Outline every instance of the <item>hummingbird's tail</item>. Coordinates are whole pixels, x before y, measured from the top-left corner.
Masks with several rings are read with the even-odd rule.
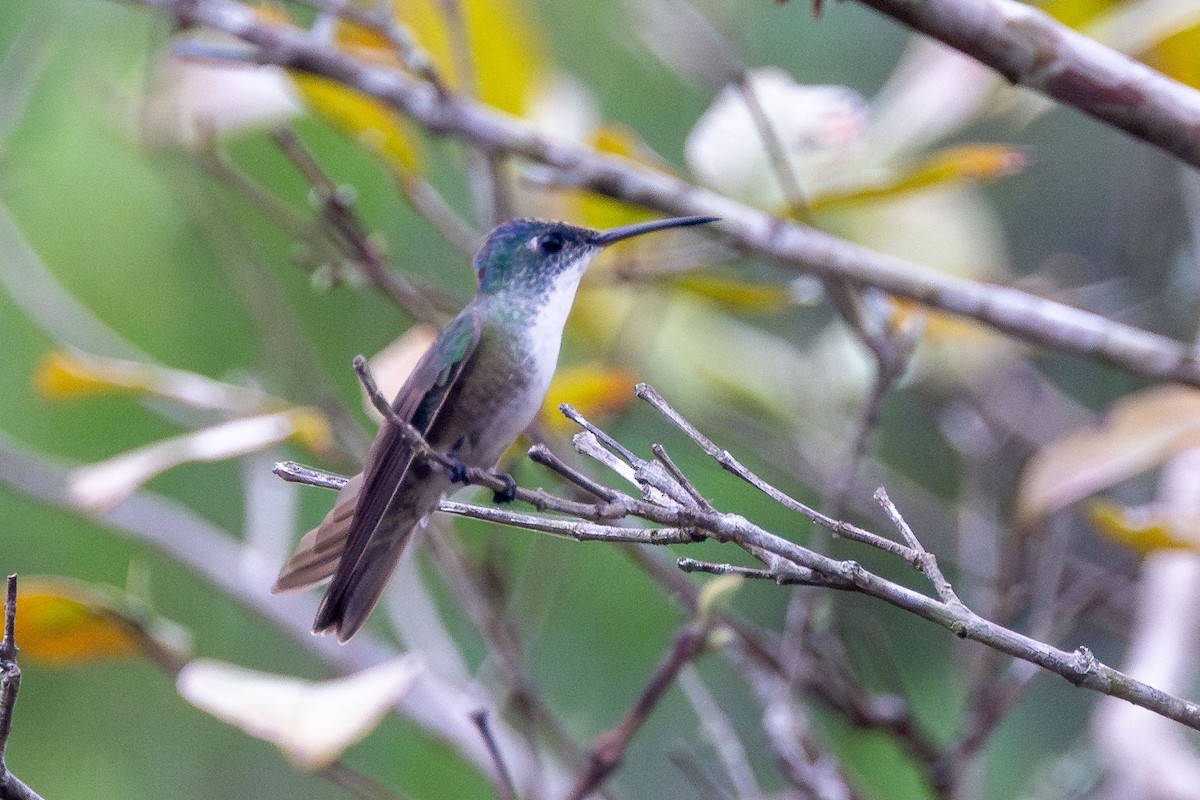
[[[340,643],[348,641],[362,626],[379,599],[417,526],[415,521],[399,530],[395,530],[387,537],[375,536],[344,580],[335,580],[321,601],[313,625],[314,634],[335,633]]]
[[[335,632],[340,642],[345,642],[359,630],[382,593],[419,520],[391,520],[389,535],[373,535],[355,565],[347,565],[349,573],[340,580],[336,580],[321,602],[313,627],[314,634]],[[352,478],[340,492],[336,503],[320,524],[301,539],[293,556],[284,566],[271,590],[275,593],[300,591],[328,582],[338,574],[351,529],[362,482],[362,473]]]

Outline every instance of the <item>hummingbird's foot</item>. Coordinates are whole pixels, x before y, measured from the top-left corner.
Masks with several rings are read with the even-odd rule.
[[[453,483],[468,483],[467,466],[459,459],[452,455],[448,455],[449,464],[446,467],[448,476]]]
[[[517,483],[511,474],[505,473],[501,473],[497,476],[505,483],[505,488],[494,492],[493,497],[493,501],[500,504],[509,503],[515,501],[517,490]]]

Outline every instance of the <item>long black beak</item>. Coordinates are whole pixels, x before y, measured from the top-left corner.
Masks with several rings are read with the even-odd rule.
[[[706,224],[718,221],[719,217],[705,216],[686,216],[656,220],[623,226],[596,233],[590,240],[590,244],[603,247],[622,240],[648,233],[665,229]]]

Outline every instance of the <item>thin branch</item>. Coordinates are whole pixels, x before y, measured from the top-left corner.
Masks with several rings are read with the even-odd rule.
[[[617,493],[612,489],[594,480],[565,462],[551,450],[543,444],[536,444],[529,449],[528,454],[531,460],[552,470],[569,482],[595,497],[605,501],[612,501]]]
[[[7,579],[7,589],[4,610],[4,624],[3,639],[0,645],[0,800],[43,800],[38,794],[8,770],[6,760],[6,749],[12,726],[12,721],[21,679],[21,672],[16,660],[19,651],[15,641],[15,629],[17,598],[17,574],[10,574]]]
[[[616,454],[628,464],[636,469],[644,460],[630,450],[603,430],[595,426],[578,412],[574,407],[564,402],[558,409],[564,416],[595,436],[602,444]]]
[[[417,45],[404,27],[398,24],[394,16],[389,12],[392,5],[380,1],[374,11],[367,11],[347,0],[290,0],[296,3],[307,6],[382,34],[388,41],[407,68],[427,81],[442,94],[449,92],[445,82],[438,72],[431,58]]]
[[[17,599],[17,574],[10,574],[7,579],[7,588],[6,595],[3,639],[0,643],[0,660],[7,661],[15,661],[18,653],[18,649],[15,642],[15,626]],[[0,730],[0,733],[6,734],[7,730]]]
[[[681,670],[701,653],[708,637],[708,625],[691,621],[679,630],[669,651],[650,678],[638,699],[617,726],[597,736],[592,745],[588,766],[567,796],[569,800],[581,800],[596,790],[619,766],[632,739],[645,723]]]
[[[861,405],[845,464],[829,483],[827,512],[839,516],[846,498],[853,488],[872,433],[878,426],[883,405],[888,395],[904,374],[921,339],[925,324],[909,325],[897,330],[887,324],[871,330],[861,321],[850,320],[858,337],[872,354],[875,370],[869,393]],[[863,304],[859,298],[857,304],[860,310]]]
[[[323,777],[361,800],[409,800],[409,796],[386,787],[366,774],[350,766],[339,760],[321,770],[319,774]]]
[[[496,786],[500,800],[515,800],[518,796],[509,770],[493,734],[490,725],[488,712],[484,709],[480,709],[471,715],[472,722],[476,725],[493,760],[498,777]]]
[[[723,563],[703,561],[687,557],[677,558],[677,567],[685,573],[703,573],[715,575],[735,575],[746,578],[771,581],[780,585],[800,585],[817,586],[826,584],[810,570],[793,569],[762,569]]]
[[[704,511],[675,504],[660,504],[615,492],[610,500],[593,505],[558,498],[541,490],[535,492],[518,487],[515,498],[538,508],[603,522],[631,515],[670,528],[702,530],[720,542],[732,542],[756,555],[767,553],[789,569],[807,569],[827,587],[869,595],[943,627],[960,637],[980,642],[998,651],[1037,665],[1062,677],[1075,685],[1128,701],[1200,731],[1200,705],[1157,689],[1101,663],[1084,645],[1069,653],[981,617],[960,602],[948,602],[928,596],[882,578],[853,561],[833,559],[766,530],[738,515]],[[886,553],[902,553],[908,563],[921,567],[921,554],[866,531],[869,537],[859,540],[869,544],[878,541]],[[473,468],[467,470],[466,481],[500,491],[507,484],[498,474]],[[686,430],[696,430],[645,384],[638,386],[639,395],[658,398]],[[737,460],[696,432],[697,436],[733,463]]]
[[[751,485],[785,507],[802,515],[839,536],[864,543],[900,558],[914,566],[918,566],[919,554],[910,548],[861,528],[833,518],[806,505],[768,483],[747,468],[727,450],[720,448],[686,420],[653,387],[641,382],[635,388],[635,393],[657,410],[695,442],[723,468]]]
[[[272,471],[276,475],[286,481],[328,489],[341,490],[350,479],[343,476],[308,467],[293,461],[282,461],[275,464]]]
[[[365,229],[354,212],[351,196],[344,190],[336,185],[292,130],[284,127],[275,129],[271,134],[275,142],[311,185],[318,200],[321,215],[348,250],[348,255],[372,284],[398,306],[420,321],[435,325],[445,323],[445,317],[414,284],[387,264],[381,248]]]
[[[720,758],[726,774],[733,785],[738,798],[758,798],[763,796],[748,758],[745,746],[739,737],[733,724],[711,693],[698,671],[691,665],[686,665],[679,674],[679,682],[710,742]]]
[[[707,511],[715,511],[714,507],[695,486],[669,456],[662,444],[652,444],[651,449],[657,459],[677,483],[684,488],[696,506]]]
[[[475,505],[449,500],[439,502],[438,510],[457,515],[548,534],[581,542],[594,541],[656,545],[691,544],[704,538],[703,534],[694,529],[673,527],[649,528],[619,527],[575,520],[562,520],[513,512],[503,508]]]
[[[394,174],[395,183],[411,207],[415,210],[465,259],[470,262],[476,252],[481,236],[467,222],[463,220],[432,183],[418,175],[408,175]]]
[[[917,568],[929,579],[942,602],[950,604],[960,603],[950,584],[945,578],[937,563],[936,557],[925,549],[888,495],[884,487],[879,487],[874,494],[876,500],[881,506],[889,518],[901,533],[910,548],[918,554]]]

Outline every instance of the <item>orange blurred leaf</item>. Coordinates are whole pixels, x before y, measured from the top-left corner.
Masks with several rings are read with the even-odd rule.
[[[19,585],[16,640],[24,655],[58,666],[126,657],[140,653],[141,645],[134,630],[108,595],[89,586],[64,579],[26,578]]]
[[[637,379],[635,375],[626,369],[595,362],[564,368],[556,373],[542,407],[541,418],[550,429],[566,434],[576,426],[564,417],[558,407],[567,402],[590,419],[598,421],[615,415],[627,407],[634,399],[633,389]]]
[[[1026,525],[1100,490],[1105,489],[1147,470],[1160,466],[1177,453],[1200,444],[1200,391],[1190,388],[1170,386],[1151,389],[1128,397],[1116,403],[1101,423],[1073,433],[1043,448],[1028,464],[1021,479],[1016,506],[1017,518],[1022,525]]]

